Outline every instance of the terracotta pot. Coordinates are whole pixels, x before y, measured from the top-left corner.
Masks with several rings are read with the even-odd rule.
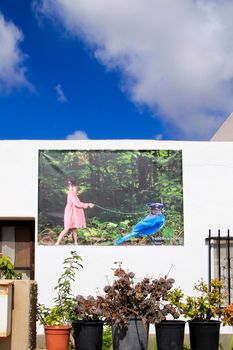
[[[49,326],[45,325],[47,326],[44,326],[46,342],[46,350],[68,350],[69,348],[69,343],[71,326],[67,325]]]

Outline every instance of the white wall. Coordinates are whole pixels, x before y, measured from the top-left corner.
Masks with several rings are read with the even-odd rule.
[[[181,286],[185,293],[193,294],[193,284],[202,277],[207,280],[208,252],[205,242],[209,228],[214,230],[232,228],[233,194],[233,143],[222,142],[218,143],[202,142],[132,141],[94,141],[84,140],[82,141],[0,141],[0,218],[6,218],[35,217],[37,225],[38,196],[38,149],[45,149],[181,149],[183,153],[183,168],[185,241],[184,246],[143,246],[139,247],[131,246],[81,246],[76,249],[83,259],[84,268],[78,274],[77,283],[74,287],[74,292],[86,295],[95,294],[96,288],[102,289],[106,282],[106,275],[111,280],[114,261],[122,261],[124,267],[134,271],[139,276],[154,276],[165,275],[173,263],[174,265],[170,274],[176,281],[176,286]],[[75,246],[40,246],[36,246],[36,277],[39,287],[39,300],[49,305],[54,294],[53,288],[61,271],[61,265],[65,257],[69,255],[70,250],[75,250]]]

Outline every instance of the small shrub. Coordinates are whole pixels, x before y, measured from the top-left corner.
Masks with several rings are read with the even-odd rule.
[[[225,301],[226,293],[225,295],[223,281],[216,278],[211,281],[210,291],[206,282],[202,280],[198,281],[194,286],[194,290],[197,292],[197,296],[188,296],[184,298],[183,292],[178,288],[173,290],[169,292],[168,296],[168,300],[177,308],[183,316],[192,320],[201,321],[208,321],[212,318],[216,317],[221,313],[221,309]]]
[[[179,317],[177,310],[172,304],[167,301],[168,292],[172,287],[175,279],[165,277],[161,277],[157,279],[151,279],[146,277],[137,282],[135,280],[135,274],[132,272],[127,272],[119,266],[115,271],[114,274],[117,278],[113,281],[112,285],[105,286],[104,290],[105,294],[98,297],[99,309],[106,318],[107,321],[111,323],[117,323],[126,324],[132,318],[141,318],[146,323],[157,323],[165,319],[168,314],[170,314],[175,318]]]
[[[9,256],[0,255],[0,279],[12,279],[17,280],[22,279],[22,273],[18,272],[15,271],[14,266],[11,261]]]
[[[72,293],[72,284],[75,280],[76,272],[83,266],[80,264],[81,258],[75,251],[71,251],[71,256],[65,259],[63,263],[64,267],[64,271],[62,275],[58,279],[57,285],[53,288],[57,291],[57,295],[54,299],[54,305],[51,309],[42,304],[38,303],[37,308],[37,320],[39,320],[42,325],[52,325],[71,324],[75,316],[73,309],[75,304],[74,297]]]

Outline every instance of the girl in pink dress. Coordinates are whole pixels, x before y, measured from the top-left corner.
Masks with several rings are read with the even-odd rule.
[[[89,208],[93,208],[95,204],[91,203],[84,203],[80,201],[77,195],[77,187],[70,181],[68,181],[68,190],[67,203],[65,208],[64,217],[64,230],[61,232],[55,245],[59,245],[60,244],[62,239],[68,234],[69,230],[72,230],[72,235],[74,242],[75,245],[77,245],[77,237],[76,230],[80,228],[86,228],[86,221],[84,211],[83,209]]]

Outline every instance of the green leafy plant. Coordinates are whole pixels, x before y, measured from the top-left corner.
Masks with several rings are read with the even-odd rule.
[[[233,326],[233,304],[232,304],[225,306],[222,310],[222,319],[224,327],[226,325]],[[229,350],[232,350],[233,348],[233,337],[232,335],[230,343],[230,347]]]
[[[54,306],[51,308],[46,307],[44,304],[37,304],[37,318],[42,325],[52,325],[71,324],[75,316],[73,309],[74,309],[75,301],[74,297],[72,293],[72,284],[75,280],[76,273],[82,266],[80,262],[82,259],[75,251],[71,251],[71,256],[64,260],[63,265],[64,270],[62,274],[58,279],[57,284],[54,289],[57,291],[57,295],[54,299]]]
[[[109,325],[105,325],[107,326],[104,326],[103,335],[103,341],[102,350],[110,350],[112,345],[112,329]]]
[[[189,346],[185,344],[184,343],[183,350],[191,350]]]
[[[210,289],[205,281],[201,280],[197,282],[194,286],[194,290],[197,292],[197,296],[190,296],[184,297],[184,295],[180,288],[177,288],[169,292],[168,296],[168,300],[172,303],[183,316],[192,320],[203,321],[208,321],[213,318],[217,317],[220,313],[225,301],[226,295],[224,290],[224,286],[223,281],[216,278],[211,281]]]
[[[231,304],[227,306],[222,309],[222,317],[223,325],[227,325],[232,326],[233,324],[233,304]]]
[[[135,279],[135,274],[132,272],[126,272],[119,263],[119,267],[115,269],[114,274],[117,278],[113,281],[112,285],[108,284],[104,289],[105,294],[97,298],[99,310],[109,323],[117,323],[126,324],[132,318],[141,318],[144,323],[157,323],[165,319],[168,314],[170,314],[175,318],[179,317],[177,310],[171,303],[167,302],[168,291],[172,288],[175,279],[165,277],[161,277],[157,279],[151,279],[146,277],[136,282]]]
[[[0,255],[0,279],[12,279],[17,280],[22,279],[22,273],[15,271],[13,263],[11,261],[9,256]]]

